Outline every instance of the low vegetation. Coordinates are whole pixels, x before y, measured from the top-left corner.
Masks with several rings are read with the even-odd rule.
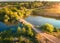
[[[60,38],[60,29],[53,26],[52,24],[47,23],[39,27],[38,28],[42,31],[55,36],[59,38]]]

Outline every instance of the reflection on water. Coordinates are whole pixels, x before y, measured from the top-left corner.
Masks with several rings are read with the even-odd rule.
[[[16,32],[16,31],[19,25],[21,27],[22,24],[12,25],[14,26],[9,26],[1,22],[0,23],[0,32],[11,29],[13,31],[11,32]]]
[[[0,23],[0,31],[6,30],[8,26],[1,22]]]
[[[49,18],[38,16],[28,16],[30,17],[26,18],[27,21],[37,26],[38,25],[42,25],[46,23],[49,23],[55,26],[56,27],[60,28],[60,20],[56,20],[56,19]]]

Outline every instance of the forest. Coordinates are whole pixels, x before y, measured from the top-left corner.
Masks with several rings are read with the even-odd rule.
[[[45,12],[45,10],[42,10],[47,8],[48,9],[51,8],[51,5],[55,4],[54,2],[36,2],[35,0],[34,2],[0,2],[0,22],[1,22],[7,25],[8,27],[5,30],[0,30],[0,43],[14,43],[17,42],[17,43],[43,43],[41,42],[41,35],[39,33],[37,33],[32,28],[30,24],[25,24],[21,22],[19,23],[18,21],[19,19],[24,19],[30,16],[31,14],[32,16],[43,16],[46,17],[46,15],[45,16],[41,14]],[[46,23],[47,24],[41,25],[41,26],[35,26],[36,28],[48,34],[50,34],[58,38],[60,38],[60,29],[59,29],[53,26],[52,24]],[[56,18],[60,18],[55,16],[54,18],[56,17]],[[39,15],[39,12],[41,15]],[[15,27],[12,27],[12,26],[15,26]],[[52,18],[54,17],[52,16]],[[49,7],[46,7],[49,6]],[[58,3],[60,3],[58,2]],[[57,2],[56,2],[57,3]],[[40,12],[41,12],[41,13]],[[50,17],[51,17],[51,16]],[[1,28],[0,29],[1,29]]]

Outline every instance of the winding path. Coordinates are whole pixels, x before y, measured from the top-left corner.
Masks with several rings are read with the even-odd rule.
[[[42,33],[44,32],[38,30],[35,28],[34,27],[32,24],[31,25],[34,31],[40,34],[40,35],[53,43],[60,43],[60,39],[59,39],[56,37],[52,35],[46,33]],[[20,19],[17,21],[22,22],[25,24],[30,24],[30,23],[24,20],[24,19]]]

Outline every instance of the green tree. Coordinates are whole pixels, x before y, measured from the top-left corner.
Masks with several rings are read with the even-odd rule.
[[[26,34],[26,30],[24,26],[22,29],[22,33],[25,34]]]
[[[54,30],[54,26],[48,23],[47,23],[39,28],[43,29],[41,30],[44,31],[49,32],[53,32]]]
[[[22,31],[20,27],[18,26],[16,34],[17,38],[18,37],[20,36]]]

